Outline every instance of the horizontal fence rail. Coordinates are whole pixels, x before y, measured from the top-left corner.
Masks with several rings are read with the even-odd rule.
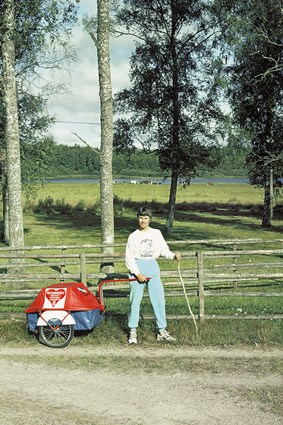
[[[279,312],[272,315],[264,314],[240,315],[217,315],[205,314],[206,299],[216,297],[277,298],[283,296],[283,239],[272,240],[268,241],[260,239],[230,240],[225,241],[216,239],[212,240],[190,241],[168,241],[169,246],[180,251],[182,255],[179,271],[176,266],[176,262],[160,259],[161,269],[161,275],[164,285],[166,297],[184,297],[179,278],[183,279],[187,296],[193,299],[197,298],[198,310],[195,315],[202,321],[206,319],[241,318],[246,319],[257,318],[282,319],[283,315]],[[91,245],[35,246],[16,248],[6,247],[0,248],[0,301],[9,300],[30,299],[34,298],[42,287],[59,282],[79,281],[89,286],[91,291],[96,293],[99,282],[107,277],[103,268],[104,264],[114,266],[113,273],[125,273],[124,254],[125,244],[120,243],[105,247],[101,244]],[[108,283],[104,285],[104,295],[113,297],[117,296],[127,297],[129,292],[128,282]],[[193,318],[186,314],[167,315],[168,319],[172,318],[176,319]],[[265,290],[268,285],[273,287],[269,290]],[[151,315],[143,318],[154,319]]]

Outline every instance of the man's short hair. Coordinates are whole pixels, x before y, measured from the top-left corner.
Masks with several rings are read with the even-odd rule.
[[[142,216],[149,216],[151,219],[152,215],[152,211],[149,207],[143,206],[145,207],[141,207],[137,213],[137,217]]]

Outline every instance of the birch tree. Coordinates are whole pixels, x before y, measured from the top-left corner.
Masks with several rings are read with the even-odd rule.
[[[138,139],[147,150],[155,150],[158,156],[161,169],[171,177],[166,226],[167,233],[171,233],[174,220],[178,178],[190,180],[196,173],[200,165],[208,164],[211,160],[210,152],[216,144],[217,123],[220,119],[221,113],[218,103],[217,83],[218,75],[218,62],[213,54],[216,44],[217,23],[210,9],[210,2],[201,0],[190,2],[183,0],[149,0],[145,2],[141,0],[124,0],[116,18],[121,27],[121,32],[135,37],[136,47],[130,59],[130,73],[131,87],[118,92],[115,98],[116,110],[121,114],[126,114],[118,122],[131,142],[136,143]]]
[[[35,87],[36,95],[33,94],[33,85],[34,79],[40,85],[38,77],[40,68],[62,68],[68,59],[69,63],[76,58],[69,43],[70,29],[76,18],[78,0],[19,0],[2,0],[0,10],[0,41],[2,48],[0,58],[0,109],[1,113],[0,126],[0,146],[1,178],[3,201],[3,208],[4,238],[6,243],[14,244],[13,240],[23,234],[23,219],[20,215],[21,199],[21,154],[25,154],[25,150],[19,148],[25,140],[30,144],[45,126],[45,130],[51,121],[49,117],[45,118],[42,114],[39,120],[40,109],[44,101],[40,96],[43,92],[47,96],[62,89],[61,85],[57,85],[52,82],[47,84],[43,78],[41,88],[42,93],[38,95],[39,86]],[[26,107],[30,102],[34,104],[35,99],[39,102],[31,119],[30,109]],[[28,131],[32,132],[32,139],[28,135]],[[39,123],[35,129],[35,122]]]
[[[97,49],[99,82],[100,108],[101,138],[100,155],[100,199],[101,221],[101,241],[104,246],[103,251],[113,253],[114,233],[113,187],[112,166],[113,136],[113,121],[112,98],[112,92],[109,41],[110,26],[109,9],[109,0],[97,0],[97,29],[95,33],[92,19],[85,23],[86,28],[95,44]],[[112,267],[110,266],[107,271],[111,271]]]
[[[223,23],[222,31],[231,60],[227,67],[227,76],[230,76],[227,92],[235,123],[241,127],[245,132],[251,148],[246,160],[251,184],[263,187],[264,191],[262,222],[262,227],[271,227],[273,218],[273,179],[277,180],[282,177],[283,169],[283,146],[282,137],[283,121],[282,117],[283,107],[282,97],[283,91],[283,27],[282,0],[263,0],[259,2],[255,0],[248,0],[244,3],[240,0],[233,0],[231,9]]]
[[[113,122],[112,99],[112,91],[110,65],[109,38],[109,0],[98,0],[97,4],[98,8],[97,46],[99,80],[100,100],[101,116],[100,114],[101,130],[100,172],[100,196],[101,218],[102,243],[107,245],[114,243],[114,222],[113,199],[113,193],[112,162],[113,140]]]
[[[3,19],[5,31],[2,46],[3,68],[3,82],[4,100],[6,112],[5,135],[6,161],[7,191],[7,209],[9,218],[8,237],[10,246],[15,247],[19,247],[24,246],[24,239],[23,218],[21,196],[21,169],[20,152],[19,129],[16,85],[15,70],[15,54],[14,37],[15,33],[14,16],[14,0],[5,0],[4,5],[4,19]]]

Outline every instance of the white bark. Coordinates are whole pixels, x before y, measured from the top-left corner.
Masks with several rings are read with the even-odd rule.
[[[112,98],[112,90],[110,64],[109,41],[109,0],[97,0],[98,17],[97,38],[98,70],[99,74],[100,102],[101,140],[100,163],[100,197],[101,219],[101,238],[103,244],[114,244],[114,220],[113,197],[112,157],[113,145],[113,121]],[[103,250],[109,252],[113,252],[113,248],[109,247]]]
[[[6,30],[3,38],[2,51],[4,79],[4,98],[6,114],[5,140],[6,152],[6,160],[8,200],[9,236],[9,245],[13,247],[19,247],[24,246],[23,215],[22,209],[21,186],[21,172],[20,149],[18,115],[16,86],[15,71],[15,51],[13,38],[14,28],[14,0],[5,0],[4,5],[4,23]]]

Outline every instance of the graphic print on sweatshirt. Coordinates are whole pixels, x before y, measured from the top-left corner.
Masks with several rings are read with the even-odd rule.
[[[153,257],[154,251],[153,244],[153,240],[148,238],[149,239],[145,239],[141,240],[140,251],[140,256],[143,258],[148,258]]]

